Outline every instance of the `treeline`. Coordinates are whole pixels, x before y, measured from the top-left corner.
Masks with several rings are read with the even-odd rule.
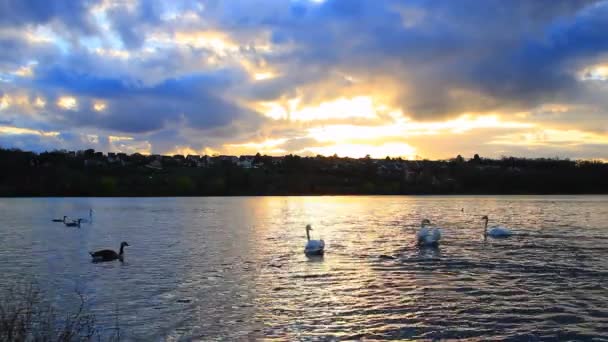
[[[189,162],[190,157],[178,156],[168,157],[133,155],[115,159],[91,150],[84,153],[64,152],[47,152],[38,154],[16,150],[0,149],[0,196],[182,196],[233,195],[323,195],[346,194],[608,194],[608,164],[597,161],[575,161],[559,159],[533,159],[506,157],[499,160],[476,157],[466,160],[460,156],[450,160],[434,161],[409,161],[398,159],[345,158],[331,157],[302,157],[290,155],[284,157],[250,156],[252,163],[245,168],[237,161],[245,159],[232,157],[198,157],[209,162]]]

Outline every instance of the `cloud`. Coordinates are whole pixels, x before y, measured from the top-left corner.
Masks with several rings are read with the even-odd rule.
[[[136,80],[99,77],[91,74],[82,74],[54,67],[45,71],[41,70],[36,78],[29,82],[31,88],[52,98],[57,97],[55,110],[56,122],[68,126],[76,126],[97,127],[118,132],[143,133],[161,129],[169,123],[177,123],[182,122],[190,127],[202,129],[211,129],[225,126],[236,120],[250,118],[253,124],[259,124],[255,113],[225,98],[223,93],[232,81],[229,77],[229,73],[195,74],[179,78],[167,79],[156,85],[147,86]],[[104,106],[103,110],[95,110],[96,101],[103,100]],[[65,94],[60,97],[55,94]]]
[[[20,27],[30,25],[40,25],[50,23],[54,21],[71,29],[85,33],[94,33],[95,29],[90,18],[90,9],[100,1],[88,0],[83,1],[61,0],[47,1],[41,0],[24,0],[20,1],[0,1],[0,27]]]
[[[495,113],[504,122],[602,134],[608,130],[606,116],[608,83],[602,77],[584,77],[586,71],[608,63],[608,1],[564,0],[411,1],[383,0],[269,1],[258,0],[197,2],[193,1],[28,1],[0,3],[0,96],[0,122],[26,129],[59,131],[62,135],[54,140],[21,136],[3,140],[8,144],[28,140],[28,146],[84,146],[88,140],[79,138],[96,135],[100,148],[111,148],[108,136],[130,136],[139,147],[149,143],[152,152],[171,151],[187,147],[197,151],[240,145],[252,147],[264,141],[281,141],[276,150],[300,151],[332,147],[310,135],[331,126],[360,126],[377,136],[373,142],[344,141],[353,149],[358,142],[381,154],[380,149],[416,148],[419,153],[430,140],[411,136],[391,137],[381,130],[406,117],[412,125],[447,124],[467,114],[473,119]],[[493,126],[483,128],[489,134],[485,137],[476,132],[445,132],[446,141],[470,139],[470,143],[458,142],[463,148],[496,140],[507,133]],[[519,146],[500,146],[483,145],[486,150],[501,148],[521,151]],[[557,104],[567,109],[563,111],[547,111],[548,106]],[[594,145],[591,138],[578,148]],[[440,156],[439,149],[428,149],[432,155]],[[453,149],[446,143],[441,147],[451,153]]]
[[[314,87],[306,88],[309,83],[319,83],[330,78],[333,71],[339,70],[367,82],[379,75],[392,80],[395,103],[411,116],[419,118],[456,115],[464,111],[479,111],[500,108],[519,108],[559,96],[580,86],[564,68],[566,60],[576,57],[579,49],[584,56],[599,55],[605,50],[598,40],[602,40],[603,23],[596,19],[603,17],[604,5],[599,5],[591,9],[584,9],[591,1],[514,2],[487,1],[437,2],[415,1],[404,4],[393,1],[379,1],[375,2],[330,0],[318,5],[299,5],[298,16],[267,20],[264,10],[257,18],[253,13],[246,21],[235,19],[228,24],[256,27],[271,30],[276,42],[293,44],[293,49],[284,54],[269,57],[272,62],[285,63],[287,77],[268,82],[257,88],[254,94],[265,100],[286,95],[291,89],[301,87],[309,94],[315,93]],[[559,46],[557,40],[576,45],[579,40],[599,49],[586,49],[582,46]],[[408,23],[408,14],[414,9],[420,14],[418,20]],[[518,19],[517,25],[512,25],[513,17]],[[540,67],[539,63],[549,63]]]

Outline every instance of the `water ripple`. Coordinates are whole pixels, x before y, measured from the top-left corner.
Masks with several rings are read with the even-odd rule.
[[[263,338],[281,340],[436,339],[509,340],[602,340],[608,333],[608,231],[606,213],[608,197],[602,196],[359,197],[305,197],[122,199],[0,199],[0,206],[6,210],[0,232],[0,270],[7,280],[14,276],[37,278],[59,305],[70,306],[69,294],[77,287],[87,296],[102,325],[112,325],[117,312],[125,338],[140,340],[253,340]],[[444,236],[440,248],[417,248],[414,238],[418,224],[424,216],[443,228]],[[91,264],[86,252],[99,248],[116,248],[120,241],[129,241],[125,263]],[[517,233],[510,239],[483,241],[480,216],[488,214],[495,223],[508,226]],[[92,224],[76,230],[49,223],[47,218],[88,212],[93,207],[97,216]],[[323,258],[306,258],[302,253],[305,240],[304,226],[309,223],[314,226],[313,237],[326,239],[327,251]]]

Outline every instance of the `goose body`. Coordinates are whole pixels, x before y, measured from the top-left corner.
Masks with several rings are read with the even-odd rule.
[[[307,256],[322,255],[324,255],[324,246],[325,248],[324,240],[311,240],[310,237],[310,233],[309,233],[312,229],[313,228],[309,225],[306,226],[307,242],[304,251]]]
[[[420,229],[417,234],[417,244],[420,246],[438,246],[439,242],[441,238],[441,229],[436,227],[426,227],[432,223],[427,219],[422,220]]]
[[[506,238],[511,236],[514,234],[508,228],[500,226],[496,226],[490,227],[488,230],[488,223],[489,219],[487,215],[481,218],[485,221],[484,228],[484,238],[488,236],[494,238]]]
[[[61,219],[52,219],[52,222],[64,222],[64,224],[67,218],[67,216],[63,216],[63,218]]]
[[[100,262],[118,260],[123,261],[124,247],[129,246],[128,242],[121,242],[119,254],[113,250],[107,249],[101,250],[94,252],[89,252],[89,253],[93,259],[93,262]]]

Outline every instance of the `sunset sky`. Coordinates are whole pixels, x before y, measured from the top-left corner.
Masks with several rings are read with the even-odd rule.
[[[395,157],[441,159],[461,155],[551,157],[608,159],[608,1],[560,0],[397,1],[361,0],[217,0],[203,1],[113,0],[93,1],[57,0],[0,1],[0,147],[39,151],[92,148],[102,151],[172,154],[284,154]]]

